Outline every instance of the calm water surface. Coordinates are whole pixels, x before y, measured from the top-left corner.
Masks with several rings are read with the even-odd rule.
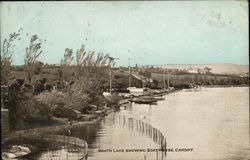
[[[163,101],[158,101],[157,105],[144,105],[134,104],[126,109],[109,115],[99,124],[77,129],[72,131],[72,135],[87,140],[89,147],[89,160],[104,160],[131,159],[135,160],[142,159],[162,159],[162,153],[152,152],[140,152],[136,153],[132,152],[114,152],[113,148],[117,151],[119,149],[149,149],[159,148],[159,143],[153,140],[151,136],[144,130],[136,125],[136,120],[141,120],[145,124],[149,124],[160,131],[167,140],[167,147],[174,150],[177,148],[192,148],[191,152],[167,152],[167,156],[163,156],[163,159],[249,159],[249,87],[232,87],[230,88],[203,88],[200,90],[194,90],[190,89],[180,91],[167,95]],[[98,149],[111,149],[113,152],[99,152]],[[128,120],[132,117],[134,118],[133,125]],[[44,157],[45,152],[40,158]]]

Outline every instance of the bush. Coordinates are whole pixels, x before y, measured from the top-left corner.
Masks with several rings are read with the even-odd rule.
[[[82,110],[90,105],[102,106],[105,102],[105,98],[102,94],[104,90],[103,83],[100,79],[96,78],[97,77],[93,75],[91,76],[87,76],[81,77],[73,83],[70,83],[63,87],[62,92],[55,90],[54,90],[50,92],[43,92],[37,95],[36,98],[37,99],[50,107],[53,112],[55,105],[60,103],[65,105],[66,107],[78,110],[79,111],[84,111]]]
[[[51,92],[43,92],[35,96],[35,98],[41,102],[46,104],[50,109],[52,111],[53,111],[56,104],[65,104],[65,100],[66,94],[63,94],[63,93],[56,90],[52,90]]]
[[[52,118],[52,113],[49,106],[44,103],[43,103],[39,101],[34,98],[32,98],[20,104],[24,105],[23,106],[23,111],[24,119],[26,123],[32,123],[36,122],[43,123],[47,124],[51,122]]]
[[[34,122],[45,123],[49,123],[51,120],[52,113],[49,107],[49,106],[33,97],[33,92],[25,87],[24,84],[18,83],[16,80],[5,89],[0,91],[4,91],[3,103],[5,108],[9,109],[10,117],[10,128],[13,129],[25,129],[27,124],[28,125]]]
[[[6,84],[7,84],[9,80],[10,80],[12,76],[11,71],[11,66],[9,61],[7,60],[1,60],[0,64],[1,72],[1,85]]]
[[[82,77],[73,84],[70,86],[68,86],[68,88],[66,92],[65,102],[66,106],[70,107],[77,110],[82,111],[83,108],[87,107],[92,104],[98,106],[103,105],[103,103],[105,100],[103,94],[102,96],[103,91],[103,87],[102,89],[103,84],[97,78],[87,76],[89,77]]]
[[[78,111],[73,109],[69,108],[59,105],[58,104],[55,108],[54,112],[54,116],[59,117],[63,117],[73,119],[77,119],[81,117],[81,112]]]

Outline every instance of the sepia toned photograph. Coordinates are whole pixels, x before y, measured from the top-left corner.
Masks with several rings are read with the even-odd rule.
[[[250,160],[249,119],[249,18],[248,0],[196,1],[185,1],[28,1],[0,1],[0,9],[1,97],[1,159],[6,160],[246,160]]]

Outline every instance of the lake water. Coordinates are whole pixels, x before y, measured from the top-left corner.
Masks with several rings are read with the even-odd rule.
[[[249,87],[230,87],[228,88],[215,88],[189,89],[176,92],[165,96],[165,100],[157,102],[157,105],[147,105],[133,104],[125,110],[110,114],[103,119],[99,124],[73,130],[71,135],[87,140],[89,147],[89,160],[115,160],[122,159],[126,160],[151,159],[226,159],[249,159]],[[146,149],[156,149],[160,147],[160,143],[153,138],[148,129],[150,124],[157,132],[162,134],[159,139],[159,133],[157,139],[161,141],[163,136],[166,139],[168,152],[156,152],[152,150],[148,153]],[[126,148],[134,151],[138,148],[139,152],[126,152]],[[143,128],[141,126],[140,120],[143,124]]]

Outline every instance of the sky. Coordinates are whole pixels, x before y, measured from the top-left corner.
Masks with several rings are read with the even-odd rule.
[[[12,32],[17,32],[21,27],[21,40],[15,42],[13,61],[13,65],[22,65],[24,62],[25,49],[29,44],[30,39],[32,35],[36,34],[43,40],[42,45],[43,54],[37,59],[45,63],[54,64],[59,64],[64,54],[65,48],[72,48],[74,52],[84,43],[86,50],[100,52],[109,53],[110,56],[120,58],[116,61],[117,66],[128,66],[130,57],[130,65],[153,65],[176,64],[207,64],[228,63],[245,65],[249,63],[248,48],[248,5],[246,1],[153,1],[116,1],[82,2],[78,1],[72,2],[51,2],[48,1],[44,2],[0,2],[1,6],[1,46],[4,39]]]

